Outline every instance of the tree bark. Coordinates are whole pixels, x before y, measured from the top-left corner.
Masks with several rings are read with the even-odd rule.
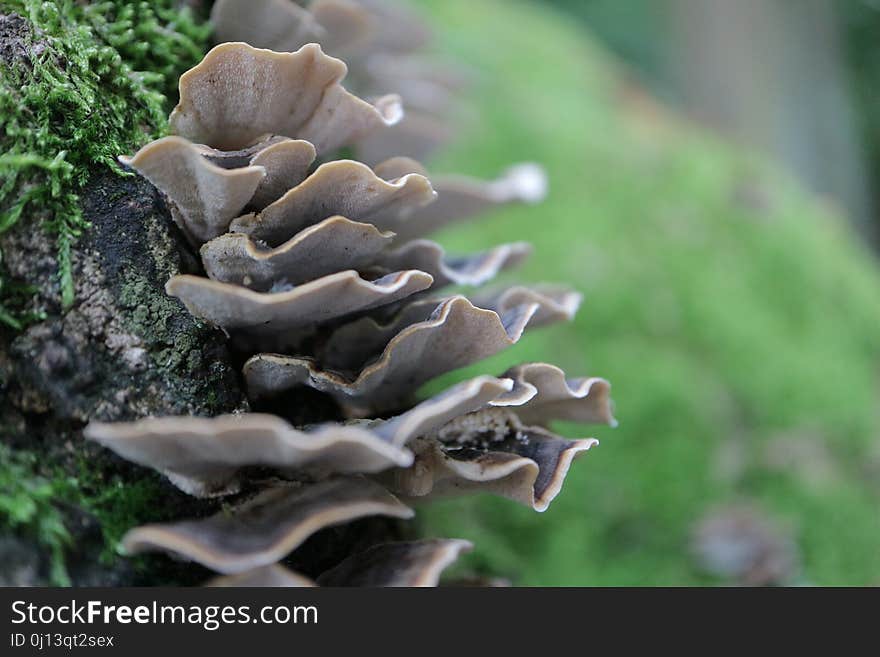
[[[0,440],[11,448],[38,454],[41,476],[82,479],[84,462],[93,481],[137,482],[151,476],[164,495],[150,500],[150,504],[198,515],[212,510],[216,504],[188,499],[161,478],[127,463],[84,439],[81,431],[90,420],[128,420],[149,415],[212,415],[246,408],[237,368],[221,332],[194,319],[177,300],[167,296],[163,288],[170,275],[199,272],[199,261],[174,224],[161,198],[149,183],[137,177],[122,177],[107,171],[96,171],[81,195],[82,208],[91,226],[74,246],[73,261],[76,301],[68,310],[60,307],[54,242],[35,215],[25,218],[0,238],[7,274],[14,280],[37,287],[31,310],[44,312],[47,318],[19,333],[6,330],[0,337]],[[142,578],[124,559],[99,566],[98,557],[107,550],[98,519],[72,501],[59,507],[76,548],[69,553],[68,570],[73,584],[130,584]],[[6,564],[19,564],[6,572],[6,579],[17,584],[46,584],[49,567],[45,549],[33,544],[38,538],[6,532],[0,539],[0,557]]]

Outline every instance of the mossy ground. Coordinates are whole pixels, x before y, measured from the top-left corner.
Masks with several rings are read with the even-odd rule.
[[[602,444],[575,463],[561,495],[543,516],[498,499],[449,501],[420,508],[428,534],[467,537],[477,544],[466,565],[531,585],[679,585],[705,583],[688,556],[690,530],[699,517],[719,503],[747,500],[793,531],[804,562],[801,583],[875,585],[880,579],[880,463],[877,365],[880,359],[880,279],[874,259],[848,231],[846,221],[759,160],[675,120],[627,83],[626,76],[572,22],[534,5],[512,0],[429,0],[425,2],[439,29],[438,50],[475,65],[474,112],[482,118],[432,169],[492,176],[510,163],[529,158],[543,163],[549,170],[552,194],[542,206],[511,209],[440,237],[451,249],[472,251],[498,242],[527,239],[537,248],[522,276],[529,280],[571,282],[586,294],[575,324],[534,332],[509,352],[450,378],[482,372],[500,373],[510,364],[533,360],[555,361],[573,375],[600,375],[612,380],[620,428],[560,426],[567,435],[596,435]]]

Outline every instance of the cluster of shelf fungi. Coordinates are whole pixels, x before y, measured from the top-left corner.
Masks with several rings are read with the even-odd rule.
[[[558,493],[573,458],[597,442],[556,437],[547,427],[553,420],[613,424],[608,382],[598,378],[569,378],[556,366],[529,362],[496,376],[478,376],[424,400],[415,396],[421,384],[514,346],[526,329],[572,318],[581,296],[564,286],[483,287],[497,274],[522,262],[530,253],[528,244],[508,243],[470,256],[452,257],[425,235],[503,203],[539,201],[545,190],[544,174],[535,165],[519,165],[492,182],[429,174],[415,158],[427,157],[450,133],[446,117],[461,88],[456,75],[420,57],[426,31],[412,15],[379,0],[316,0],[306,7],[286,0],[219,0],[211,14],[218,45],[180,79],[180,102],[170,116],[170,135],[121,160],[160,189],[177,224],[200,253],[206,276],[176,275],[165,286],[194,316],[222,328],[244,360],[243,374],[252,408],[290,408],[305,387],[333,399],[335,420],[299,426],[275,413],[245,412],[217,417],[167,417],[88,425],[85,435],[137,464],[156,469],[186,493],[200,497],[229,496],[231,508],[213,517],[135,527],[122,540],[126,552],[163,551],[218,572],[211,584],[237,586],[436,585],[444,568],[472,545],[457,538],[381,544],[351,556],[313,580],[283,566],[284,558],[318,530],[369,516],[412,518],[411,504],[440,495],[492,492],[543,512]],[[371,102],[351,94],[341,83],[349,69],[325,50],[348,60],[352,86]],[[382,95],[396,84],[401,95]]]

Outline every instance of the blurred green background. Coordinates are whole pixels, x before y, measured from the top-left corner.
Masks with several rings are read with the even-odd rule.
[[[754,91],[756,104],[784,113],[765,123],[756,113],[745,122],[711,112],[729,107],[711,91],[740,96],[751,74],[772,66],[755,59],[743,71],[711,60],[668,26],[682,24],[688,2],[529,2],[522,0],[425,0],[419,2],[437,26],[437,51],[472,66],[475,116],[454,146],[432,163],[432,170],[492,176],[517,160],[534,160],[546,165],[552,185],[549,199],[539,206],[511,208],[440,236],[453,250],[473,251],[495,243],[525,239],[535,243],[535,253],[518,279],[570,282],[586,295],[575,323],[532,332],[514,349],[436,384],[435,388],[476,373],[500,373],[511,364],[537,359],[558,363],[571,375],[596,375],[611,379],[619,428],[560,426],[566,436],[596,435],[602,444],[575,462],[563,492],[544,515],[493,498],[448,500],[419,509],[427,534],[467,537],[477,543],[460,572],[508,577],[518,585],[682,585],[708,583],[880,584],[880,424],[877,411],[880,344],[880,275],[869,242],[873,231],[871,106],[857,83],[871,71],[870,43],[859,61],[845,52],[846,19],[834,32],[841,77],[813,90],[815,103],[797,95],[810,78],[799,79],[792,97],[773,84],[773,75],[788,80],[790,60]],[[691,68],[702,58],[710,84],[690,95],[673,81],[698,75],[670,64],[681,47],[692,47]],[[696,21],[687,30],[707,53],[714,44]],[[852,2],[851,9],[880,23],[873,8]],[[644,88],[678,106],[674,112],[657,102]],[[781,3],[805,11],[823,2]],[[747,50],[760,39],[754,33],[736,47]],[[805,18],[806,43],[816,35]],[[778,135],[770,124],[792,130]]]

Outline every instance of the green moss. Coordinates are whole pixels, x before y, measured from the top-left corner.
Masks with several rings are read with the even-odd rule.
[[[79,456],[75,468],[76,476],[68,476],[60,465],[52,460],[25,450],[14,450],[0,442],[0,530],[35,540],[49,558],[49,579],[53,585],[66,586],[71,584],[67,563],[76,543],[79,553],[85,548],[71,535],[79,517],[91,517],[100,529],[99,558],[104,567],[112,568],[115,561],[121,558],[120,542],[125,533],[133,527],[149,522],[170,520],[178,516],[180,505],[191,503],[186,497],[169,489],[169,484],[158,474],[141,469],[120,473],[108,455]],[[135,571],[150,567],[145,559],[125,557]]]
[[[69,480],[50,480],[37,473],[38,459],[34,454],[20,450],[13,450],[0,442],[0,527],[36,539],[45,549],[50,559],[50,578],[53,584],[60,586],[70,585],[70,581],[65,565],[64,552],[71,542],[71,536],[63,521],[63,516],[57,505],[57,500],[65,498],[73,483]]]
[[[133,527],[149,522],[168,520],[173,512],[169,505],[168,485],[157,474],[143,470],[138,471],[139,477],[123,477],[116,473],[108,474],[111,470],[102,458],[97,460],[81,458],[77,468],[77,477],[69,480],[75,489],[74,493],[81,508],[95,517],[100,525],[105,547],[101,559],[103,563],[109,564],[120,555],[119,543],[124,534]]]
[[[638,91],[572,22],[529,3],[507,0],[425,0],[438,28],[439,48],[478,69],[472,97],[482,120],[431,168],[491,176],[515,160],[532,159],[547,166],[552,187],[547,202],[537,207],[512,208],[441,237],[452,250],[468,252],[513,239],[533,241],[536,251],[521,274],[525,280],[568,281],[586,294],[575,323],[529,333],[513,350],[452,377],[502,372],[509,364],[537,360],[559,363],[571,374],[605,376],[612,381],[620,428],[560,426],[567,435],[596,435],[602,444],[575,462],[562,493],[544,515],[499,499],[461,499],[421,507],[428,534],[473,538],[477,548],[468,558],[471,567],[515,578],[518,583],[552,585],[701,584],[706,580],[693,569],[687,552],[691,528],[714,504],[748,500],[792,528],[803,559],[805,581],[820,584],[871,584],[880,572],[880,478],[878,398],[880,394],[880,279],[874,259],[853,237],[846,223],[779,172],[673,118]],[[810,458],[809,446],[819,445],[825,456]]]
[[[0,77],[0,179],[0,233],[7,231],[26,214],[39,218],[45,231],[56,243],[62,303],[66,306],[74,302],[70,260],[72,244],[88,226],[78,202],[78,193],[96,167],[106,167],[123,174],[115,159],[163,132],[178,75],[198,61],[206,48],[208,27],[197,23],[188,9],[177,9],[173,0],[154,2],[128,2],[117,0],[82,4],[67,0],[46,3],[39,0],[0,0],[0,14],[15,13],[28,19],[31,29],[17,30],[27,47],[27,63],[2,62]],[[29,319],[18,312],[21,296],[3,282],[0,271],[0,321],[18,330]]]

